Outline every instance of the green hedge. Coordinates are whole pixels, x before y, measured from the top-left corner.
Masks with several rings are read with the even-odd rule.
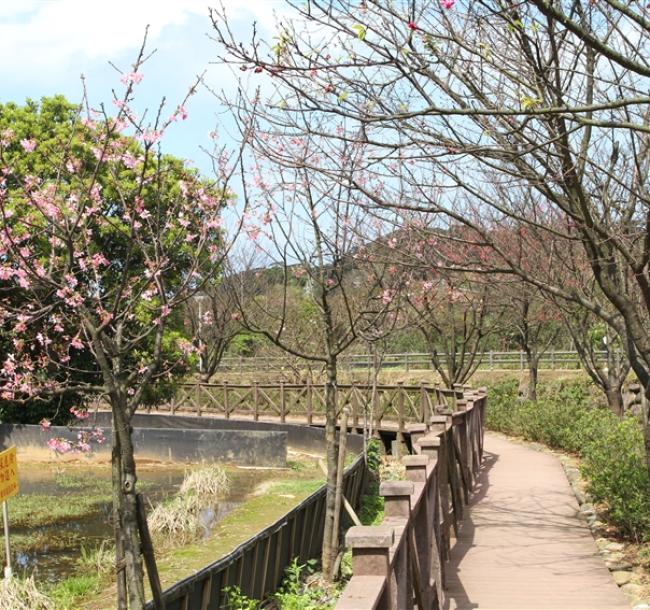
[[[586,383],[553,384],[541,384],[538,402],[520,400],[517,395],[517,382],[511,381],[491,386],[488,394],[487,425],[489,429],[543,443],[550,447],[577,454],[581,457],[581,470],[588,483],[588,490],[595,502],[607,505],[607,517],[625,536],[641,541],[650,541],[650,486],[645,457],[642,427],[636,418],[630,417],[620,420],[606,408],[598,405],[592,400],[593,392]]]

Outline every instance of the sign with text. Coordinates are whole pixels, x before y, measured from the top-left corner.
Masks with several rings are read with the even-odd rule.
[[[17,494],[19,490],[17,467],[16,448],[15,446],[0,452],[0,502],[4,502],[9,498]]]

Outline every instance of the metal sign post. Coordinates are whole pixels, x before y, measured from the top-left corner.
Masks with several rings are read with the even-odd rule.
[[[19,487],[18,482],[17,469],[16,448],[12,447],[4,451],[0,452],[0,501],[2,502],[3,524],[5,544],[6,565],[4,569],[4,578],[12,578],[9,530],[9,517],[7,500],[18,493]]]
[[[12,577],[11,558],[10,549],[9,526],[8,504],[5,500],[2,504],[3,520],[5,543],[6,566],[4,568],[4,577],[7,579]]]

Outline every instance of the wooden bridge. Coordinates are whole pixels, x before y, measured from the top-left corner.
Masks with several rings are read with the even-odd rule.
[[[409,437],[415,454],[405,456],[406,480],[383,482],[379,491],[385,498],[385,517],[382,525],[350,527],[345,540],[353,555],[353,574],[336,606],[336,610],[622,610],[630,608],[599,555],[589,528],[577,518],[578,505],[560,463],[554,456],[489,433],[484,435],[486,391],[473,391],[467,387],[448,390],[433,386],[358,386],[339,386],[339,410],[348,405],[352,412],[351,428],[370,423],[377,429],[392,430]],[[164,407],[175,413],[181,409],[231,418],[266,419],[317,424],[323,415],[323,387],[317,386],[219,384],[211,387],[186,386]]]
[[[325,384],[258,383],[242,384],[224,383],[183,383],[168,387],[160,384],[154,393],[159,397],[157,405],[150,404],[146,409],[175,413],[179,411],[230,418],[247,418],[257,421],[273,421],[301,423],[309,425],[319,425],[325,422]],[[454,408],[464,399],[464,391],[471,389],[467,386],[460,386],[450,389],[428,384],[412,385],[403,384],[375,385],[353,383],[337,385],[337,406],[339,414],[346,406],[350,411],[349,424],[352,429],[366,427],[375,430],[381,429],[405,432],[407,424],[426,422],[437,408]]]

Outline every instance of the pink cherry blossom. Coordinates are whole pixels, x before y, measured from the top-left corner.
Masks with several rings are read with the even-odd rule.
[[[139,84],[143,79],[143,74],[136,72],[131,72],[123,75],[120,79],[123,84],[130,84],[128,83]]]
[[[441,4],[443,8],[448,9],[446,10],[452,9],[455,3],[455,0],[441,0]]]
[[[25,138],[19,141],[22,147],[26,152],[30,153],[34,151],[36,147],[37,142],[33,139],[29,139]]]

